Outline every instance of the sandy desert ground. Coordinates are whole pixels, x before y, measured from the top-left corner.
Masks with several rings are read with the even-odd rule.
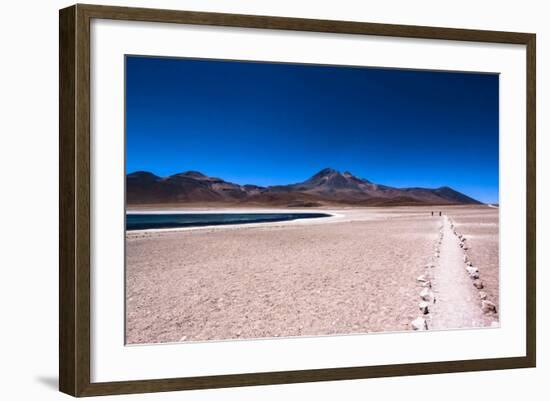
[[[421,329],[451,329],[496,325],[499,310],[498,209],[485,206],[450,206],[446,207],[415,207],[324,209],[335,217],[274,223],[131,232],[127,233],[126,300],[126,342],[130,344],[274,337],[326,335]],[[430,210],[442,211],[443,217],[431,216]]]

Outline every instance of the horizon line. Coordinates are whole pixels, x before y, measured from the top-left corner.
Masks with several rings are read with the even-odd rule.
[[[416,185],[404,186],[395,186],[374,182],[368,179],[361,177],[355,175],[348,170],[343,171],[330,167],[326,167],[305,178],[306,180],[326,170],[331,170],[341,175],[348,173],[354,177],[368,182],[372,184],[385,186],[397,189],[423,189],[434,190],[447,188],[458,192],[484,204],[497,204],[500,202],[484,202],[472,197],[471,196],[448,185],[437,186],[433,187],[429,186],[420,186]],[[140,169],[142,170],[136,170],[126,174],[126,176],[138,173],[147,173],[163,179],[182,174],[193,173],[197,173],[210,178],[217,178],[226,182],[242,186],[247,186],[247,185],[266,188],[270,188],[280,186],[292,185],[300,183],[304,181],[283,184],[267,185],[261,185],[249,183],[242,183],[234,181],[227,181],[219,176],[214,176],[206,174],[201,171],[192,169],[165,175],[159,175],[153,171]]]

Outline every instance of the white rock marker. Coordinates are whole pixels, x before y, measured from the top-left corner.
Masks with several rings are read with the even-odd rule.
[[[479,289],[483,289],[484,287],[484,285],[482,281],[478,279],[474,280],[473,284],[475,288]]]
[[[420,293],[420,296],[422,300],[426,301],[430,300],[429,299],[430,292],[428,288],[424,288]]]
[[[428,302],[423,301],[419,303],[419,308],[420,310],[424,315],[429,313],[429,308],[428,310],[429,305]]]
[[[480,291],[479,294],[479,300],[480,298],[483,302],[484,299],[487,299],[487,293],[483,291]]]
[[[481,304],[481,308],[484,313],[496,313],[496,305],[491,302],[486,300],[482,300]]]
[[[479,272],[477,268],[472,266],[467,266],[466,269],[469,275],[472,279],[478,279],[479,277]]]
[[[428,330],[428,328],[427,323],[425,319],[421,317],[419,317],[417,318],[411,322],[411,325],[414,330],[421,331]]]
[[[433,300],[433,294],[428,288],[424,288],[420,293],[420,296],[423,301],[427,301],[429,302]]]

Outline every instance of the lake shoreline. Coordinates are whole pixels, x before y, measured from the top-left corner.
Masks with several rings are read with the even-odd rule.
[[[273,223],[288,221],[293,221],[307,219],[314,219],[331,217],[331,214],[310,212],[306,213],[288,212],[269,213],[265,212],[261,212],[246,213],[240,212],[222,213],[218,212],[214,213],[194,212],[183,213],[126,213],[126,231],[138,231],[155,230],[176,229],[198,227],[250,224]]]

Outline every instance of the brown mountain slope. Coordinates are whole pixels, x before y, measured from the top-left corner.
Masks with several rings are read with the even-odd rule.
[[[253,185],[241,185],[225,181],[219,178],[207,176],[197,171],[190,171],[161,178],[149,172],[135,172],[127,175],[126,192],[128,205],[153,204],[191,204],[210,203],[234,205],[272,206],[291,207],[311,207],[327,205],[346,205],[369,206],[438,204],[480,204],[480,202],[448,187],[432,189],[424,188],[395,188],[377,184],[357,177],[348,172],[341,173],[335,169],[326,168],[301,183],[286,185],[264,187]]]

